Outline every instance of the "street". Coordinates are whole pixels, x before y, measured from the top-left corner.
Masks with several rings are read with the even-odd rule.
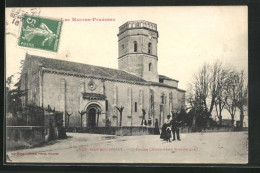
[[[68,139],[53,141],[40,147],[11,151],[7,152],[8,155],[12,162],[21,162],[26,163],[30,162],[63,163],[226,163],[247,163],[248,157],[248,132],[214,132],[210,133],[185,133],[181,134],[181,141],[166,142],[161,140],[158,135],[134,136],[121,136],[79,133],[67,133]]]

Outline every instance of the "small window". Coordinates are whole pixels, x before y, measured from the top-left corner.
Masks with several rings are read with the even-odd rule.
[[[124,49],[124,44],[122,44],[122,49]]]
[[[148,43],[148,54],[149,54],[153,53],[151,52],[152,48],[152,44],[150,43]]]
[[[138,52],[137,51],[138,46],[136,41],[134,41],[134,52]]]
[[[163,83],[165,81],[163,79],[159,79],[159,83]]]
[[[137,112],[137,102],[135,102],[135,112]]]
[[[152,63],[149,63],[149,71],[152,71]]]

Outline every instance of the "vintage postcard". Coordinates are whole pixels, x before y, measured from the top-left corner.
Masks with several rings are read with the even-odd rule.
[[[207,164],[248,164],[248,20],[248,6],[199,6],[155,7],[108,7],[6,8],[6,19],[5,23],[6,33],[6,101],[5,118],[6,126],[5,143],[7,164],[20,163],[79,163],[83,164],[98,163],[166,163],[171,164],[184,163]]]

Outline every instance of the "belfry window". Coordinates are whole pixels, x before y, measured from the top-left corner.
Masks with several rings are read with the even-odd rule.
[[[138,46],[136,41],[134,41],[134,52],[138,52],[137,51]]]
[[[151,54],[152,44],[150,43],[148,43],[148,54]]]
[[[152,71],[152,63],[149,63],[149,71]]]

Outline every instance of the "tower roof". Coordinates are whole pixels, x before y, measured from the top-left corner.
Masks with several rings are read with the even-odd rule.
[[[146,29],[151,30],[157,32],[157,24],[147,21],[143,20],[138,20],[134,21],[129,21],[125,23],[119,27],[119,34],[129,29]]]

